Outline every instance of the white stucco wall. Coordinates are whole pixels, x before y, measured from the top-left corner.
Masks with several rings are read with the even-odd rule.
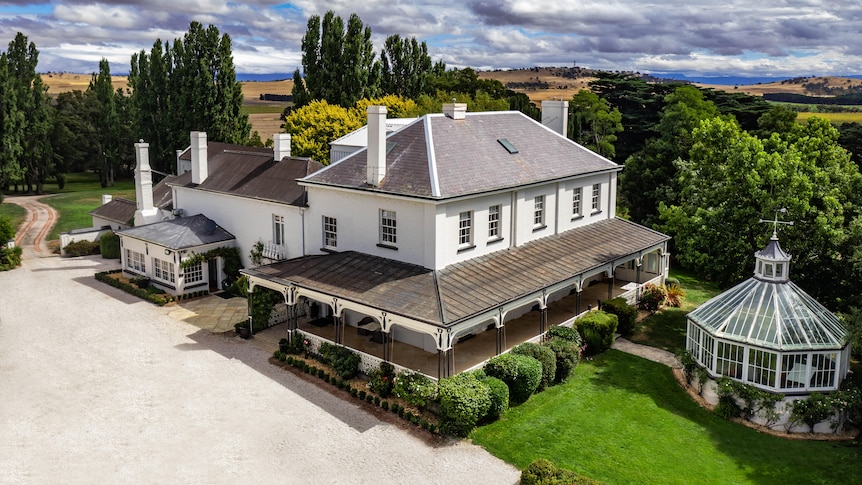
[[[436,206],[433,223],[436,227],[434,232],[438,235],[436,245],[429,245],[429,249],[434,255],[433,260],[437,268],[442,268],[450,264],[474,258],[509,247],[512,241],[511,234],[512,215],[511,192],[507,192],[454,201]],[[472,244],[462,246],[459,239],[460,213],[472,211]],[[489,239],[489,217],[490,207],[500,205],[499,238]]]
[[[425,255],[425,243],[429,238],[433,240],[433,226],[426,225],[426,211],[433,211],[433,204],[427,202],[384,196],[378,194],[340,190],[308,186],[309,207],[306,213],[306,246],[308,254],[320,254],[323,250],[323,216],[336,218],[337,230],[337,251],[346,251],[351,250],[428,267]],[[380,209],[396,211],[397,228],[395,249],[380,247]]]
[[[273,239],[273,215],[283,215],[285,222],[285,245],[288,259],[304,255],[302,238],[303,228],[302,220],[304,209],[286,204],[253,199],[174,186],[174,208],[183,208],[184,216],[204,214],[236,237],[236,244],[240,251],[242,262],[245,267],[252,267],[249,252],[258,241],[265,243]]]

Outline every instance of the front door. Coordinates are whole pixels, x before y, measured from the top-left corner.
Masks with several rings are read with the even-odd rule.
[[[218,258],[213,258],[208,261],[208,270],[209,288],[210,292],[218,291],[219,287],[219,283]]]

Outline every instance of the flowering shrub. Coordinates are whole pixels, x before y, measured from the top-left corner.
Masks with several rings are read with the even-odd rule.
[[[436,383],[424,375],[417,373],[406,373],[402,372],[396,377],[393,390],[394,394],[409,403],[420,408],[426,406],[428,402],[432,401],[436,398],[437,392],[437,387]]]
[[[368,386],[371,391],[383,398],[388,397],[392,392],[394,384],[395,375],[394,366],[388,362],[381,362],[379,369],[373,370],[369,372],[369,376]]]
[[[638,304],[641,309],[647,310],[653,312],[657,311],[665,300],[666,296],[665,288],[661,285],[647,284],[642,289],[640,300]]]

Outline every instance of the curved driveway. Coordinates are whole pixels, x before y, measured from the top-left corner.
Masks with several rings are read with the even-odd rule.
[[[170,309],[156,307],[94,280],[93,273],[117,266],[96,256],[64,259],[25,247],[40,239],[36,222],[24,238],[25,260],[21,268],[0,274],[0,483],[322,483],[501,484],[518,482],[518,471],[470,443],[454,441],[435,447],[268,363],[268,355],[246,340],[211,334],[168,316]]]

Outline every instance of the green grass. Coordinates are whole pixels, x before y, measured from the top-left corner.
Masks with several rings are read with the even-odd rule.
[[[289,104],[285,103],[286,104],[274,105],[243,105],[241,109],[244,114],[278,114],[282,113]]]
[[[60,218],[57,224],[48,236],[48,240],[59,239],[59,234],[73,229],[92,227],[92,217],[87,213],[100,206],[102,193],[134,200],[135,198],[134,180],[118,180],[113,187],[101,188],[97,174],[89,173],[81,174],[69,174],[64,189],[60,190],[53,185],[55,195],[47,196],[41,200],[59,212]],[[51,188],[46,186],[46,193]]]
[[[6,201],[0,205],[0,217],[7,217],[10,219],[13,228],[18,228],[25,219],[27,213],[25,209],[19,206]]]
[[[613,350],[580,364],[568,383],[550,388],[504,414],[499,421],[479,428],[471,435],[472,439],[498,457],[522,469],[536,458],[545,458],[562,467],[610,484],[786,484],[790,483],[839,484],[860,483],[859,464],[862,459],[862,449],[838,443],[788,440],[769,436],[720,418],[698,406],[675,381],[668,367]]]
[[[815,112],[799,112],[797,116],[797,122],[804,122],[809,118],[814,116],[826,119],[835,124],[839,124],[847,122],[855,122],[862,123],[862,112],[843,112],[837,113]]]
[[[648,317],[639,324],[630,340],[634,342],[651,346],[674,352],[685,347],[686,323],[686,314],[712,297],[720,293],[720,289],[712,283],[701,281],[692,273],[682,270],[671,270],[670,276],[678,279],[685,293],[685,297],[680,308],[670,308],[666,307],[659,312]]]

